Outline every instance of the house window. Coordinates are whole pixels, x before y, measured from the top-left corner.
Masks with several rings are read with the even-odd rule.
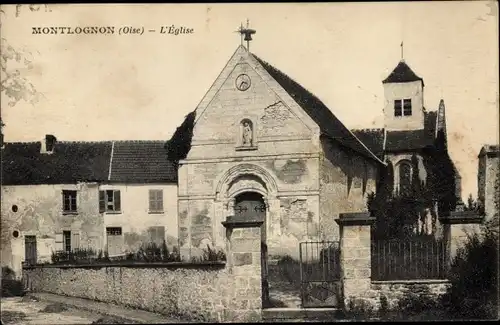
[[[120,212],[121,210],[121,206],[120,191],[118,190],[106,190],[104,191],[100,191],[99,194],[99,210],[101,213],[104,212]]]
[[[77,191],[73,190],[63,190],[63,211],[66,212],[76,212],[77,210]]]
[[[122,254],[123,250],[123,243],[122,228],[120,227],[108,227],[106,228],[107,240],[107,249],[109,256],[114,256]]]
[[[69,252],[71,252],[72,251],[71,246],[71,231],[63,231],[63,247],[64,251]]]
[[[397,116],[411,116],[412,114],[412,108],[411,99],[403,99],[401,100],[399,99],[394,101],[394,115]]]
[[[398,168],[399,176],[399,194],[405,196],[407,196],[411,194],[411,167],[409,163],[407,162],[403,162],[401,163],[400,163]]]
[[[149,212],[163,212],[163,190],[155,190],[151,189],[150,191],[149,189]]]

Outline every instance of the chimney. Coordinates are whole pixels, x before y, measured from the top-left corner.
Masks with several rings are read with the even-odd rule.
[[[57,140],[56,137],[50,134],[47,134],[45,137],[44,141],[42,141],[41,152],[42,153],[50,154],[53,153],[55,145]]]

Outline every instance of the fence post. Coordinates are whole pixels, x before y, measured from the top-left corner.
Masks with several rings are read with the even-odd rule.
[[[336,220],[340,227],[340,255],[341,277],[343,296],[343,305],[344,309],[348,310],[352,300],[362,299],[368,296],[371,291],[371,226],[376,219],[367,212],[359,213],[346,213],[340,214],[340,218]]]

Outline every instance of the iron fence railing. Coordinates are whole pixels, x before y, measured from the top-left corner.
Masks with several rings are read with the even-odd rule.
[[[397,240],[373,240],[371,248],[372,276],[372,280],[407,280],[430,279],[446,279],[448,268],[448,255],[446,242],[442,240],[395,239]]]

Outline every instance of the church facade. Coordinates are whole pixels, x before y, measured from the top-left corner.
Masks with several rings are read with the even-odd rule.
[[[268,248],[269,255],[290,255],[297,258],[299,243],[303,241],[339,239],[336,221],[340,213],[365,211],[367,193],[375,191],[379,168],[385,164],[347,129],[320,100],[282,72],[240,46],[236,51],[199,105],[188,117],[169,142],[171,158],[179,160],[178,175],[179,244],[182,251],[191,253],[212,243],[220,247],[225,245],[225,229],[221,223],[229,218],[254,218],[265,221],[263,228],[263,240]]]

